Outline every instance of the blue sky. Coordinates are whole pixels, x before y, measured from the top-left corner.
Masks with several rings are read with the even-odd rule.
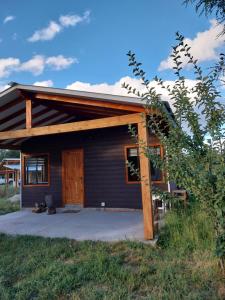
[[[89,1],[85,0],[44,1],[28,0],[11,0],[1,2],[0,19],[0,86],[2,90],[8,82],[13,81],[25,84],[37,84],[65,88],[65,87],[115,93],[119,93],[121,82],[125,79],[129,80],[132,74],[128,66],[126,54],[129,50],[134,51],[139,59],[143,62],[150,79],[157,74],[168,80],[174,80],[171,70],[171,64],[168,58],[171,46],[174,42],[175,32],[179,30],[188,40],[192,44],[194,52],[205,68],[213,61],[222,49],[223,43],[222,38],[216,39],[219,28],[213,20],[213,15],[209,20],[204,16],[198,17],[193,6],[186,7],[182,5],[183,0],[119,0],[110,1],[96,0]]]

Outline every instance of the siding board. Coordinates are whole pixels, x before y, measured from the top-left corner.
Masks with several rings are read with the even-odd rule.
[[[39,137],[35,137],[25,142],[22,146],[22,152],[27,153],[50,153],[50,187],[23,187],[22,193],[23,197],[22,202],[23,207],[29,207],[34,206],[35,202],[39,202],[43,201],[46,194],[52,194],[56,207],[62,206],[62,174],[61,169],[62,161],[61,156],[62,150],[80,148],[84,149],[84,182],[85,200],[84,202],[86,207],[99,207],[102,201],[106,203],[106,207],[131,208],[141,208],[141,189],[140,184],[126,184],[125,167],[124,146],[133,144],[129,134],[127,126],[118,127],[94,130],[90,131]]]

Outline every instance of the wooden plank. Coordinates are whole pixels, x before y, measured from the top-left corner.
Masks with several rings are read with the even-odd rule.
[[[57,102],[46,100],[41,100],[39,103],[53,109],[57,109],[61,111],[66,111],[71,113],[72,112],[76,114],[89,115],[87,114],[96,115],[100,115],[103,117],[111,116],[122,115],[130,113],[130,111],[125,112],[120,110],[113,109],[101,107],[95,107],[86,105],[82,105],[78,104],[74,105],[71,103]]]
[[[110,117],[92,120],[86,121],[80,121],[57,125],[52,125],[46,126],[27,129],[24,129],[9,131],[0,132],[0,140],[20,138],[47,135],[60,133],[73,132],[93,129],[113,127],[116,126],[131,124],[140,122],[141,114],[130,114],[128,115],[118,116],[114,117]]]
[[[68,120],[72,122],[73,120],[74,122],[74,118],[71,116],[65,116],[65,115],[60,117],[61,114],[59,113],[54,113],[56,114],[52,115],[48,118],[46,118],[35,123],[34,122],[34,127],[36,127],[42,124],[47,122],[48,123],[44,125],[46,126],[50,126],[48,125],[49,123],[53,125],[62,123],[68,121]],[[61,118],[57,118],[57,117],[59,117]],[[58,119],[54,120],[56,118]]]
[[[107,101],[94,100],[85,99],[83,98],[81,99],[69,96],[55,95],[46,94],[42,93],[37,93],[34,98],[35,101],[35,99],[44,100],[57,101],[76,104],[87,105],[95,107],[113,108],[119,110],[123,110],[133,112],[144,112],[145,108],[141,106],[137,106],[129,104],[124,104]]]
[[[144,231],[144,236],[146,240],[153,239],[154,237],[154,225],[153,212],[152,201],[151,184],[151,180],[150,163],[148,157],[146,157],[144,149],[148,144],[148,139],[149,135],[148,133],[148,129],[146,125],[146,117],[142,116],[142,121],[138,123],[138,129],[139,147],[140,169],[141,181],[142,203],[143,209]]]
[[[23,108],[19,110],[1,119],[0,118],[0,122],[1,126],[2,124],[12,120],[13,119],[21,115],[25,114],[26,110],[27,109]],[[34,110],[34,108],[39,106],[42,104],[37,103],[33,103],[32,107]]]
[[[3,129],[3,131],[8,131],[24,124],[25,124],[25,118]],[[45,108],[40,111],[34,114],[33,115],[33,119],[37,118],[44,114],[49,112],[49,108]],[[50,115],[49,118],[51,117]]]
[[[1,106],[0,107],[0,113],[5,112],[3,111],[7,110],[12,107],[22,102],[23,100],[22,96],[21,98],[16,98],[16,99]]]
[[[26,99],[26,128],[28,129],[32,128],[32,101],[30,99]]]
[[[15,112],[13,114],[7,115],[9,116],[2,118],[0,121],[1,126],[2,124],[7,122],[25,113],[25,109],[24,108],[20,110]]]

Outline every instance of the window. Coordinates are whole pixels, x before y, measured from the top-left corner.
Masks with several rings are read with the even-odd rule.
[[[134,147],[130,146],[132,147],[126,147],[126,161],[134,167],[132,168],[128,165],[126,168],[127,182],[130,183],[136,183],[140,181],[139,175],[133,172],[133,168],[135,169],[140,169],[139,157],[138,152],[138,147]],[[151,180],[154,182],[158,182],[163,180],[162,171],[159,169],[154,167],[152,162],[150,162],[151,170]],[[162,156],[162,152],[161,147],[160,145],[156,145],[152,146],[149,146],[153,154],[157,155]]]
[[[46,154],[43,154],[39,155],[28,155],[24,156],[24,184],[27,185],[48,185],[49,183],[49,173],[48,169],[49,161],[49,156]]]
[[[134,147],[128,147],[130,148],[126,148],[126,154],[127,162],[130,164],[132,164],[132,167],[135,169],[139,169],[139,163],[138,148]],[[129,166],[127,166],[127,181],[130,182],[135,182],[139,181],[139,177],[138,174],[133,173],[133,171],[131,167]]]
[[[150,162],[151,168],[151,180],[154,181],[162,181],[162,173],[160,169],[155,167],[154,167],[152,162]],[[150,151],[155,155],[159,155],[160,157],[162,156],[161,149],[160,145],[153,145],[155,146],[150,146]]]

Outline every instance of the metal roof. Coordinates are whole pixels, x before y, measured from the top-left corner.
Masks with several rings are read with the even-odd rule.
[[[128,104],[131,104],[139,106],[143,106],[144,104],[141,98],[128,96],[124,96],[116,95],[101,93],[81,91],[57,88],[28,85],[24,85],[13,82],[11,84],[12,86],[0,93],[0,103],[8,102],[9,98],[12,100],[17,98],[20,94],[20,90],[32,93],[43,92],[47,94],[51,94],[65,96],[76,97],[90,99],[105,101]],[[169,103],[166,101],[162,101],[165,105],[168,111],[168,112],[172,113]]]
[[[3,167],[4,167],[11,170],[20,170],[20,164],[15,164],[13,165],[3,165]]]

